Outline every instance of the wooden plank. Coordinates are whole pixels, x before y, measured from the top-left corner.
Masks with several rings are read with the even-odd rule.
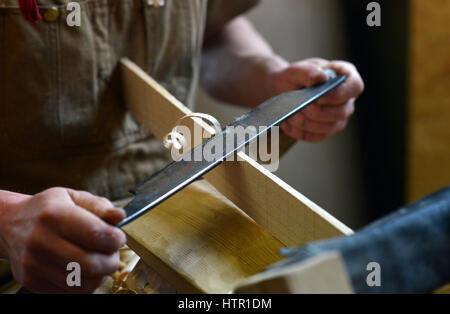
[[[450,29],[449,25],[450,17],[450,0],[433,0],[429,1],[413,0],[411,4],[410,55],[409,87],[410,93],[408,111],[408,201],[414,201],[450,184],[450,130],[449,126],[450,116],[450,96],[449,92],[450,80]]]
[[[237,155],[241,161],[226,162],[216,168],[205,176],[206,180],[253,219],[265,230],[274,236],[284,244],[288,246],[301,245],[316,240],[351,234],[351,230],[328,213],[278,178],[242,152]],[[121,60],[124,95],[128,109],[137,120],[161,139],[172,129],[178,119],[192,112],[182,104],[137,66],[129,60]],[[197,120],[192,122],[206,130],[207,134],[212,129]]]
[[[353,286],[346,270],[345,264],[341,256],[338,252],[330,252],[309,259],[301,263],[280,269],[268,271],[251,277],[239,285],[234,291],[234,293],[245,294],[347,294],[354,293]]]
[[[260,272],[268,266],[281,259],[277,252],[283,245],[254,222],[234,205],[203,181],[195,182],[142,217],[123,228],[128,236],[128,244],[145,262],[180,292],[187,293],[228,293],[238,284],[250,276]]]
[[[445,294],[450,295],[450,284],[448,284],[443,287],[435,291],[435,294]]]

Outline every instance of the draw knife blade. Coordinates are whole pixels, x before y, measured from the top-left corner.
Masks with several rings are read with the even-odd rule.
[[[173,162],[160,171],[154,174],[129,192],[137,196],[124,208],[128,216],[116,226],[121,227],[129,223],[153,208],[185,187],[208,172],[239,151],[262,134],[268,132],[272,127],[277,126],[306,107],[342,84],[346,79],[345,75],[337,75],[332,71],[327,69],[330,78],[325,83],[304,89],[283,93],[266,101],[248,113],[243,115],[216,135],[208,139],[188,152],[189,158],[184,155],[177,161]],[[209,161],[202,158],[198,161],[191,156],[202,156],[203,149],[207,144],[217,148],[214,143],[223,144],[222,156]],[[230,129],[235,131],[236,127],[255,127],[255,132],[241,138],[235,134],[231,134],[234,138],[233,145],[229,145]]]

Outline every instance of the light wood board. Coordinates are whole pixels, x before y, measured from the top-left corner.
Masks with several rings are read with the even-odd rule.
[[[277,248],[284,246],[300,245],[316,240],[352,234],[350,229],[243,153],[239,153],[240,161],[226,162],[216,168],[205,176],[206,180],[224,196],[228,205],[223,206],[213,200],[211,206],[209,197],[195,190],[195,185],[191,186],[124,228],[128,236],[130,246],[155,270],[182,292],[228,292],[238,283],[245,278],[260,271],[278,259]],[[192,112],[177,100],[156,82],[129,60],[122,60],[122,76],[125,101],[130,112],[138,121],[160,139],[170,132],[180,118]],[[201,121],[191,120],[187,127],[197,126],[204,129],[206,133],[211,134],[211,128]],[[188,193],[192,193],[199,198],[192,199]]]
[[[340,294],[349,294],[354,293],[353,286],[346,270],[346,266],[339,252],[330,252],[310,258],[303,262],[279,269],[267,271],[253,276],[240,284],[233,292],[240,294]]]
[[[407,192],[409,201],[414,201],[450,184],[450,30],[450,1],[446,0],[411,0],[410,17],[411,31],[409,32],[410,54],[408,122],[408,181]]]
[[[270,265],[282,259],[277,252],[283,245],[254,222],[230,202],[204,182],[195,182],[139,219],[124,227],[128,237],[128,244],[148,264],[180,292],[187,293],[228,293],[238,284],[250,276],[260,272]]]
[[[226,162],[209,172],[205,177],[215,188],[245,212],[266,230],[287,246],[301,245],[316,240],[351,234],[352,230],[277,177],[241,151],[238,155],[241,161]],[[129,60],[122,60],[122,76],[125,98],[128,109],[136,119],[157,137],[162,140],[166,134],[170,132],[180,118],[192,112],[175,98],[137,66]],[[191,122],[199,125],[210,133],[211,127],[196,120]]]

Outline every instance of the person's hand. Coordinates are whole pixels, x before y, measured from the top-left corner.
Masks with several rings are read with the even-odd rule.
[[[15,279],[30,291],[37,293],[53,293],[72,292],[89,293],[96,289],[102,282],[103,278],[117,270],[120,263],[118,249],[126,243],[126,236],[121,230],[113,226],[125,218],[125,212],[121,209],[114,208],[111,202],[106,199],[95,196],[90,193],[63,188],[53,188],[32,196],[24,196],[5,211],[6,215],[1,218],[1,236],[6,244],[6,255],[10,262]],[[66,280],[69,273],[66,269],[67,265],[72,262],[79,263],[81,270],[81,287],[69,287]]]
[[[324,69],[329,68],[334,70],[339,74],[347,74],[347,80],[339,87],[285,122],[280,125],[282,131],[292,138],[314,143],[322,141],[335,134],[342,132],[345,128],[349,119],[354,113],[355,100],[364,91],[364,84],[355,66],[350,63],[342,61],[327,61],[323,59],[314,58],[291,64],[275,72],[272,79],[272,88],[276,94],[311,86],[322,83],[328,79]]]

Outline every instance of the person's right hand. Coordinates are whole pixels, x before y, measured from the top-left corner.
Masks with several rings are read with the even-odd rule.
[[[52,188],[39,194],[24,197],[4,211],[5,215],[1,219],[1,233],[6,247],[5,251],[12,268],[15,279],[30,291],[37,293],[56,293],[71,292],[90,293],[98,287],[105,276],[116,271],[120,263],[118,249],[126,243],[126,236],[121,230],[113,226],[125,218],[125,211],[115,208],[109,200],[95,196],[90,193],[63,188]],[[81,267],[81,287],[68,287],[66,280],[69,271],[65,269],[70,262],[77,262]]]

